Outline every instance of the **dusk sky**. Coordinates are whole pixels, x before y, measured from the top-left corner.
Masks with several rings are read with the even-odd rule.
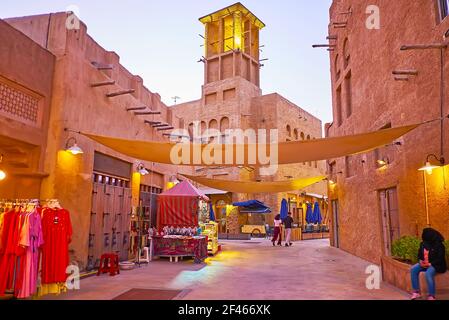
[[[118,53],[124,66],[133,73],[139,75],[144,79],[144,83],[151,91],[159,93],[166,104],[173,105],[172,96],[181,96],[180,103],[200,98],[203,81],[203,63],[196,63],[204,53],[201,45],[203,40],[198,34],[204,34],[203,26],[198,18],[234,3],[234,0],[168,0],[164,1],[144,0],[112,1],[98,0],[40,0],[36,1],[22,0],[2,0],[0,18],[23,16],[42,13],[65,11],[76,6],[79,10],[79,17],[88,25],[88,33],[104,48]],[[323,124],[332,121],[329,61],[329,53],[324,49],[313,49],[311,44],[326,43],[329,8],[332,0],[243,0],[242,3],[264,22],[267,26],[261,33],[261,43],[264,47],[261,58],[268,58],[261,72],[261,86],[264,94],[276,92],[323,120]]]

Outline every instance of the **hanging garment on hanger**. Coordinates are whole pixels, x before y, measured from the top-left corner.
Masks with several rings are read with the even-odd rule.
[[[0,254],[0,274],[2,275],[0,278],[0,297],[4,296],[6,289],[12,289],[14,284],[14,273],[16,260],[16,256],[18,249],[18,245],[20,222],[20,208],[10,209],[5,215],[2,238],[2,246]]]
[[[71,242],[72,232],[72,227],[70,217],[70,213],[64,209],[45,208],[42,212],[42,221],[43,239],[44,243],[42,247],[42,284],[64,283],[67,278],[66,269],[69,263],[69,243]]]
[[[27,232],[23,232],[24,237],[21,237],[19,244],[27,249],[23,259],[23,267],[24,267],[21,286],[17,295],[18,298],[26,298],[31,296],[36,293],[37,289],[38,268],[39,256],[39,249],[43,244],[42,224],[41,223],[40,208],[37,208],[28,215],[28,221],[24,224],[28,224],[28,228]]]

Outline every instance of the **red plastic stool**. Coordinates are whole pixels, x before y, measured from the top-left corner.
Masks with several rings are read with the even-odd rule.
[[[119,259],[117,254],[111,253],[106,253],[108,254],[103,254],[100,259],[100,265],[97,274],[98,277],[101,274],[109,273],[111,277],[117,275],[115,274],[120,274],[119,263]]]

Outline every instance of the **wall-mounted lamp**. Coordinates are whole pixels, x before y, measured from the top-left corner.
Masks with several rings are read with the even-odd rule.
[[[440,168],[445,165],[445,161],[444,157],[439,158],[435,155],[433,154],[431,154],[427,156],[425,166],[424,166],[417,170],[427,172],[428,175],[432,175],[433,171],[434,170]],[[435,165],[430,162],[430,158],[434,158],[440,163],[437,165]]]
[[[388,158],[383,158],[385,159],[380,159],[376,161],[380,169],[381,168],[388,166],[390,163],[390,162]]]
[[[2,168],[3,159],[3,155],[4,154],[0,155],[0,181],[3,181],[6,177],[6,173]]]
[[[180,182],[175,175],[172,175],[169,180],[169,182],[174,184],[175,185],[179,184]]]
[[[77,144],[77,140],[73,137],[72,137],[68,139],[66,143],[65,150],[73,154],[74,155],[83,154],[84,152]],[[73,144],[70,143],[73,142]]]
[[[142,163],[139,163],[137,166],[137,171],[140,175],[144,176],[149,174],[150,173],[145,167]]]

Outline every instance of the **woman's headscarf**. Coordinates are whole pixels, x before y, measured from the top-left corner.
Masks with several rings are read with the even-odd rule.
[[[444,238],[441,234],[441,233],[436,230],[432,228],[427,228],[423,230],[422,237],[424,244],[432,246],[436,245],[436,244],[444,242]]]

